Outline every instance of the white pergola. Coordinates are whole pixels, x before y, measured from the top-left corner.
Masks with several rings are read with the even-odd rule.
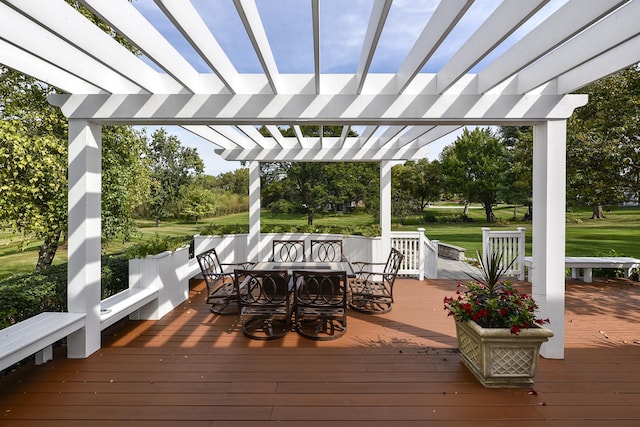
[[[69,339],[69,357],[85,357],[100,348],[101,126],[110,124],[179,125],[211,142],[212,148],[224,159],[250,162],[250,242],[256,256],[259,242],[260,218],[259,161],[379,161],[381,165],[381,221],[383,240],[389,246],[391,169],[394,162],[425,157],[431,143],[465,125],[532,125],[534,130],[533,195],[536,212],[533,222],[533,293],[544,317],[549,317],[555,335],[542,349],[543,357],[564,357],[564,300],[566,120],[576,108],[587,103],[587,96],[570,93],[602,77],[640,61],[640,0],[492,0],[496,7],[434,73],[422,72],[425,65],[479,3],[482,7],[486,0],[433,0],[434,11],[421,23],[422,30],[395,73],[373,73],[371,65],[394,0],[370,0],[360,16],[368,22],[355,72],[344,74],[321,73],[321,7],[340,8],[340,2],[310,0],[311,18],[307,25],[313,41],[314,72],[307,74],[280,73],[256,0],[232,0],[263,72],[255,74],[240,73],[210,29],[206,13],[189,0],[155,0],[155,4],[210,69],[202,73],[128,0],[84,0],[80,1],[138,48],[144,57],[135,56],[62,0],[0,0],[0,63],[56,86],[69,94],[50,99],[69,119],[69,311],[87,313],[86,335]],[[344,126],[341,137],[304,138],[298,127],[303,124]],[[296,137],[283,137],[277,125],[293,126]],[[365,127],[359,137],[347,137],[350,127]],[[522,35],[505,50],[502,43],[515,33]],[[264,138],[255,128],[264,124],[272,135]]]

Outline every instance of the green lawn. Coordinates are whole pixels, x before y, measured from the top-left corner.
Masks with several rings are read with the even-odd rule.
[[[640,208],[618,208],[606,213],[607,218],[603,220],[590,220],[591,210],[585,209],[567,213],[566,236],[566,253],[570,256],[606,255],[611,254],[640,257],[640,241],[638,233],[640,229]],[[487,225],[484,221],[484,211],[475,206],[468,213],[473,222],[422,223],[418,217],[406,218],[402,221],[394,219],[393,230],[414,230],[419,227],[424,227],[429,238],[465,248],[468,256],[473,256],[476,250],[481,250],[481,227],[489,226],[493,229],[514,229],[520,226],[527,228],[527,254],[531,254],[531,222],[511,221],[514,210],[510,207],[502,207],[495,210],[498,222]],[[157,234],[161,236],[176,235],[193,235],[199,233],[204,226],[210,223],[223,225],[248,224],[248,212],[218,218],[198,223],[175,221],[165,221],[157,228],[152,220],[142,220],[138,222],[139,232],[131,243],[112,242],[103,248],[106,253],[115,253],[134,243],[142,241]],[[17,238],[7,231],[0,231],[0,278],[18,272],[30,271],[35,267],[39,242],[32,242],[21,252]],[[316,216],[314,223],[320,226],[326,225],[343,226],[363,226],[373,223],[371,215],[361,214],[346,215]],[[306,215],[280,215],[275,217],[265,212],[260,220],[265,224],[306,225]],[[424,212],[439,218],[452,220],[459,217],[462,211],[459,205],[451,204],[440,204],[435,207],[429,208]],[[66,262],[67,253],[65,248],[61,246],[56,256],[56,263]],[[517,217],[521,219],[526,209],[518,208]]]

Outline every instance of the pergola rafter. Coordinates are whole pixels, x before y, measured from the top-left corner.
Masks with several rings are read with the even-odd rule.
[[[466,125],[532,125],[534,130],[533,169],[533,197],[537,212],[533,220],[533,294],[556,335],[542,350],[546,357],[562,358],[564,330],[564,223],[566,152],[566,120],[576,108],[587,103],[587,97],[570,92],[640,61],[640,0],[503,0],[485,14],[485,0],[440,0],[415,28],[417,38],[398,48],[407,53],[390,72],[379,73],[375,65],[395,9],[404,6],[391,0],[372,0],[371,8],[358,14],[366,19],[360,51],[351,53],[356,59],[354,69],[333,74],[323,72],[323,42],[330,33],[319,31],[327,1],[309,0],[311,18],[304,28],[312,37],[313,71],[302,74],[281,72],[255,0],[234,0],[235,11],[260,66],[258,73],[239,72],[206,12],[189,0],[138,0],[81,0],[85,5],[145,55],[138,58],[62,0],[0,0],[0,63],[55,86],[68,94],[51,97],[69,119],[69,310],[87,313],[86,334],[69,340],[69,356],[82,358],[99,348],[100,189],[101,126],[107,124],[178,125],[208,141],[223,159],[249,161],[250,189],[250,256],[255,255],[260,242],[260,194],[259,161],[380,161],[382,247],[390,246],[391,167],[395,162],[426,157],[431,143]],[[197,57],[182,54],[166,34],[179,34],[186,39]],[[165,15],[172,28],[167,31],[147,18],[155,13]],[[323,126],[344,126],[339,137],[323,137]],[[319,126],[320,136],[308,137],[300,132],[303,125]],[[475,32],[463,27],[468,18],[478,20]],[[294,137],[285,137],[279,128],[292,126]],[[450,54],[452,37],[465,38]],[[364,128],[356,138],[347,135],[355,128]],[[265,126],[271,136],[263,136],[257,128]]]

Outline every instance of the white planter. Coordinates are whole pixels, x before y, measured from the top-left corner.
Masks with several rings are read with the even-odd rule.
[[[541,344],[553,336],[553,331],[543,327],[524,329],[516,335],[511,333],[508,328],[483,328],[473,321],[467,322],[456,322],[457,339],[462,361],[467,367],[486,388],[507,388],[528,387],[532,386],[539,356],[539,351]]]

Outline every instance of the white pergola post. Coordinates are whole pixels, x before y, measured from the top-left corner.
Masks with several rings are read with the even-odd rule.
[[[261,204],[260,195],[261,191],[260,176],[260,163],[257,161],[253,161],[249,163],[249,178],[250,182],[249,187],[249,237],[248,241],[249,245],[249,255],[248,260],[251,261],[256,262],[260,261],[259,257],[261,252],[260,241],[260,216]]]
[[[534,142],[533,151],[533,230],[532,253],[533,258],[532,279],[532,294],[540,308],[540,317],[550,319],[549,327],[555,335],[541,347],[541,355],[547,358],[560,359],[564,357],[565,264],[564,266],[565,248],[566,136],[566,120],[553,120],[538,124],[533,127]]]
[[[384,262],[391,249],[391,169],[395,162],[389,161],[381,161],[380,164],[380,224],[381,228],[382,248],[381,255],[385,258],[381,260],[373,260],[376,262]]]
[[[101,125],[83,120],[71,119],[69,123],[69,165],[68,178],[69,182],[68,213],[68,311],[86,313],[86,325],[85,329],[71,335],[68,340],[68,357],[75,358],[87,357],[100,348],[101,335],[100,323],[101,279]]]

